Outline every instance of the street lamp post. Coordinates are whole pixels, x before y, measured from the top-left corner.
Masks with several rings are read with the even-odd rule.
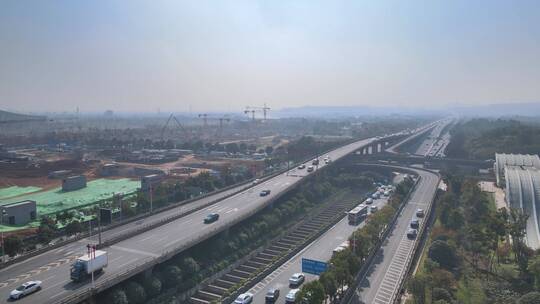
[[[4,235],[3,230],[2,228],[1,235],[1,244],[2,252],[1,261],[4,262],[5,249],[4,242]],[[2,210],[1,216],[0,219],[0,224],[3,225],[3,221],[4,217],[7,213],[6,210]]]
[[[150,213],[154,212],[153,211],[153,187],[154,186],[150,185]]]
[[[287,167],[287,171],[286,175],[289,175],[290,165],[289,153],[288,149],[286,149],[286,153]]]

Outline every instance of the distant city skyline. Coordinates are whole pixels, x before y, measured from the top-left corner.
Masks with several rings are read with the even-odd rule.
[[[5,0],[0,5],[0,109],[28,112],[74,112],[77,107],[83,112],[117,111],[122,112],[142,112],[237,111],[248,105],[259,106],[266,103],[274,109],[307,106],[399,106],[428,108],[540,101],[540,3],[536,1],[340,1],[141,1],[27,1]]]

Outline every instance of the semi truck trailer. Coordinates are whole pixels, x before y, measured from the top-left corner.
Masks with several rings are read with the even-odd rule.
[[[71,271],[70,276],[72,280],[76,282],[80,282],[85,280],[91,277],[92,273],[98,273],[102,271],[108,264],[108,257],[107,252],[100,250],[95,251],[85,255],[78,258],[71,267]]]

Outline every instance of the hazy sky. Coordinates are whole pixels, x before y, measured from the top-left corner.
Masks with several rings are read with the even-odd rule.
[[[182,111],[241,110],[247,105],[260,105],[265,102],[273,108],[309,105],[409,105],[415,106],[540,101],[540,1],[449,0],[400,1],[205,1],[113,0],[95,1],[42,1],[4,0],[0,3],[0,108],[24,111],[74,111],[78,105],[82,111],[101,111],[108,109],[119,111]]]

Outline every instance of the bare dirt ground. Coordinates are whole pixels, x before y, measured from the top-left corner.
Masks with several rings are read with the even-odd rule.
[[[497,209],[503,208],[507,207],[505,199],[505,194],[504,190],[495,186],[495,183],[486,181],[481,181],[480,180],[479,185],[482,191],[492,193],[494,196]]]

